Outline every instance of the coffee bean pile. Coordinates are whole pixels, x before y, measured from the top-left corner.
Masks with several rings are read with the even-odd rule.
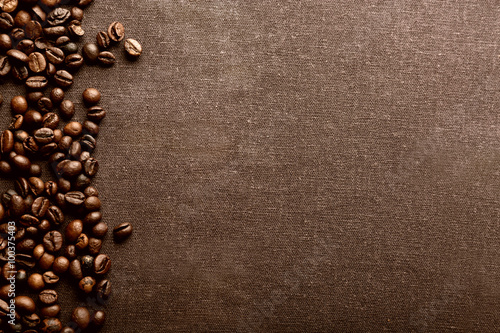
[[[98,32],[95,41],[81,46],[80,38],[85,34],[83,22],[84,8],[94,0],[0,0],[0,81],[12,80],[25,88],[25,94],[11,97],[10,108],[13,116],[9,126],[0,136],[0,175],[13,181],[13,187],[0,195],[0,332],[78,332],[83,330],[94,332],[104,324],[106,316],[102,310],[94,311],[92,305],[76,307],[68,320],[59,320],[61,309],[57,290],[58,281],[67,276],[86,300],[90,299],[102,306],[111,294],[111,282],[105,277],[111,266],[111,258],[100,251],[109,226],[102,220],[101,205],[98,190],[91,184],[99,169],[99,163],[93,155],[101,122],[106,116],[106,109],[99,105],[102,94],[95,88],[84,89],[82,96],[88,118],[82,122],[74,121],[75,104],[64,94],[73,84],[77,71],[87,64],[112,66],[117,62],[112,50],[123,41],[123,50],[129,59],[135,59],[141,55],[143,49],[137,40],[125,38],[125,27],[119,22],[112,22],[106,30]],[[114,228],[114,238],[119,242],[132,234],[132,224],[124,222]],[[0,94],[0,107],[4,100]],[[11,309],[15,301],[15,312]]]

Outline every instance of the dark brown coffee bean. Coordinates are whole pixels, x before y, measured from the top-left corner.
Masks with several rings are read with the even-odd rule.
[[[100,222],[95,225],[94,225],[92,229],[92,233],[95,237],[99,238],[103,238],[107,233],[108,229],[108,225],[104,222]]]
[[[78,191],[70,191],[65,194],[65,199],[68,204],[75,206],[81,206],[84,202],[86,198],[84,194],[82,192]]]
[[[26,238],[24,239],[18,243],[17,242],[16,248],[18,252],[23,253],[32,253],[32,252],[36,245],[36,243],[33,239],[29,238]]]
[[[66,67],[71,69],[74,70],[78,69],[83,66],[84,62],[84,61],[83,57],[80,54],[75,53],[68,55],[65,59],[65,63]]]
[[[91,64],[96,62],[99,54],[100,52],[99,48],[96,44],[92,43],[87,43],[83,46],[82,50],[82,54],[86,62]]]
[[[100,253],[102,246],[102,240],[101,240],[97,238],[89,238],[88,243],[88,249],[90,254],[93,255],[97,255]]]
[[[97,211],[93,211],[93,212],[88,213],[83,220],[84,224],[91,225],[95,225],[95,224],[100,222],[102,218],[102,216],[101,212]]]
[[[66,257],[62,256],[60,256],[56,258],[53,264],[53,271],[57,274],[62,274],[66,272],[68,270],[70,262],[69,261]]]
[[[28,136],[23,142],[23,147],[26,153],[34,154],[38,152],[40,148],[36,142],[36,141],[33,136]]]
[[[68,135],[73,137],[78,136],[82,133],[83,127],[79,122],[73,121],[71,122],[70,122],[64,127],[63,131],[65,135]]]
[[[37,230],[38,228],[40,234],[43,234],[50,230],[51,226],[51,223],[46,219],[45,219],[40,222],[41,223],[37,226]],[[49,208],[50,210],[50,207]]]
[[[12,29],[14,26],[14,19],[10,14],[6,12],[2,12],[1,14],[0,12],[0,30],[8,31]]]
[[[69,180],[62,178],[60,178],[58,182],[59,193],[58,194],[56,197],[57,203],[58,201],[58,206],[62,207],[66,204],[65,199],[64,193],[66,193],[71,190],[71,183]],[[60,200],[60,195],[62,195],[62,200]]]
[[[35,39],[35,46],[41,53],[45,54],[45,50],[48,48],[53,46],[53,42],[43,37],[39,37]]]
[[[131,224],[127,222],[124,222],[115,227],[113,231],[114,237],[119,240],[125,239],[126,238],[130,236],[133,230],[133,228]]]
[[[39,267],[43,270],[50,270],[55,259],[54,255],[50,254],[50,253],[45,252],[42,256],[38,261],[38,263]]]
[[[15,49],[11,49],[7,51],[6,54],[14,63],[21,64],[28,63],[29,61],[29,57],[23,52],[19,50]]]
[[[14,137],[13,133],[9,130],[5,130],[4,132],[3,130],[0,140],[0,150],[2,154],[7,154],[11,152],[14,146]]]
[[[50,205],[50,201],[46,198],[42,197],[39,197],[34,200],[32,207],[32,212],[35,217],[42,218],[47,212]]]
[[[80,21],[76,20],[72,20],[67,26],[67,30],[69,35],[76,39],[82,37],[85,33]]]
[[[0,56],[0,76],[5,76],[10,73],[12,67],[9,60],[7,56]]]
[[[46,214],[47,219],[54,225],[60,225],[64,220],[64,215],[59,207],[55,206],[50,206]]]
[[[33,41],[29,39],[24,39],[20,41],[19,41],[16,47],[16,49],[22,52],[28,56],[28,59],[31,53],[35,51],[35,45]]]
[[[49,62],[55,65],[58,65],[63,63],[65,58],[64,52],[59,48],[55,47],[50,47],[46,49],[45,54],[46,57]]]
[[[25,97],[23,96],[14,96],[11,100],[11,108],[13,113],[18,114],[23,114],[27,111],[28,107],[28,103]]]
[[[75,112],[75,107],[73,102],[69,100],[63,100],[60,104],[60,108],[59,106],[61,116],[66,119],[71,119],[73,116]]]
[[[93,106],[87,110],[87,118],[92,121],[97,123],[98,122],[105,118],[106,114],[106,112],[102,107],[98,106]]]
[[[30,314],[35,312],[36,308],[35,301],[34,303],[33,299],[28,296],[15,296],[14,301],[16,306],[16,310],[22,313],[25,313]]]
[[[135,58],[139,57],[142,53],[142,47],[140,43],[137,40],[128,38],[124,42],[124,48],[126,52],[126,54],[130,57]]]
[[[51,289],[45,289],[40,292],[38,297],[41,303],[47,305],[51,305],[57,302],[58,298],[58,294],[55,290]]]
[[[47,318],[42,321],[40,329],[42,333],[58,333],[62,330],[62,325],[59,319],[57,318]]]
[[[53,107],[53,104],[49,97],[41,97],[37,102],[37,108],[41,113],[45,114],[51,111]]]
[[[82,330],[86,329],[89,325],[91,319],[89,311],[84,307],[78,307],[73,310],[71,318],[74,323],[76,323],[78,327]]]
[[[90,157],[92,158],[88,158],[84,163],[84,170],[85,174],[89,176],[89,177],[93,177],[97,174],[99,167],[98,161],[94,158]]]
[[[20,84],[24,82],[29,76],[29,71],[27,66],[21,65],[14,65],[11,70],[11,75],[15,82]]]
[[[84,202],[84,206],[88,211],[92,211],[99,210],[101,207],[101,202],[99,198],[95,196],[89,196],[91,197],[86,198]]]
[[[53,284],[57,283],[59,280],[60,279],[58,275],[57,275],[52,271],[47,271],[43,273],[42,277],[44,284],[50,285]],[[43,286],[42,288],[39,289],[43,289]]]
[[[97,296],[99,300],[104,300],[108,299],[111,293],[111,283],[109,280],[105,279],[104,279],[97,284],[96,287]]]
[[[26,209],[26,205],[24,200],[21,196],[17,195],[12,195],[12,196],[9,202],[10,208],[9,212],[11,216],[16,217],[22,216],[25,213]]]
[[[125,35],[125,30],[123,25],[119,22],[112,22],[108,28],[108,35],[110,39],[114,42],[117,42],[122,41]]]
[[[78,280],[81,280],[83,277],[83,275],[80,261],[77,259],[75,259],[70,262],[69,271],[70,275],[74,278]]]
[[[59,125],[60,119],[58,115],[56,113],[52,112],[49,112],[45,114],[42,119],[42,126],[49,128],[53,130],[57,129],[58,125]],[[56,141],[55,138],[55,131],[54,134],[54,141]]]
[[[110,39],[106,31],[101,31],[97,34],[96,38],[97,46],[98,44],[99,48],[103,50],[109,48],[110,44]]]
[[[95,149],[96,145],[96,140],[92,135],[88,134],[84,134],[80,140],[80,144],[81,144],[83,150],[86,151],[92,152]]]
[[[44,76],[31,76],[33,77],[28,77],[25,83],[26,87],[33,90],[42,90],[46,88],[48,84],[48,79]]]
[[[63,26],[52,26],[54,27],[49,27],[43,28],[43,32],[45,36],[52,39],[56,39],[66,33],[66,28]]]
[[[77,176],[81,173],[82,169],[82,164],[78,161],[64,160],[57,165],[56,169],[61,176],[67,179],[76,177]]]
[[[99,327],[103,326],[105,322],[106,316],[105,312],[101,310],[98,310],[93,314],[91,319],[91,323],[97,327]]]
[[[59,7],[55,9],[47,15],[47,17],[46,22],[52,26],[63,25],[70,19],[71,15],[70,11],[67,9]]]
[[[86,105],[93,105],[98,104],[101,98],[101,94],[97,89],[93,88],[88,88],[86,89],[85,89],[82,95],[84,101]]]
[[[61,310],[61,306],[58,304],[53,304],[53,305],[42,307],[40,310],[40,315],[45,318],[53,318],[58,316]]]
[[[31,17],[30,13],[25,10],[19,10],[14,18],[14,20],[15,26],[23,28],[31,19]]]
[[[13,166],[18,170],[22,172],[29,172],[31,166],[31,162],[30,161],[27,157],[20,155],[15,155],[11,160]]]
[[[72,7],[70,10],[72,19],[82,21],[84,16],[84,13],[82,9],[77,7]]]
[[[26,126],[30,128],[35,128],[40,126],[43,120],[43,117],[39,111],[29,109],[24,115],[24,119],[23,121]]]
[[[58,190],[57,183],[53,181],[47,181],[44,186],[45,188],[45,192],[47,196],[52,197],[56,195]]]
[[[94,196],[98,197],[99,195],[98,189],[93,186],[88,186],[84,191],[84,193],[87,197]]]
[[[64,255],[70,260],[75,259],[77,257],[76,248],[74,245],[70,244],[65,248]]]
[[[50,94],[50,99],[52,100],[53,104],[58,105],[64,100],[65,95],[64,91],[60,88],[56,88],[53,88]]]
[[[33,135],[35,139],[40,145],[44,145],[52,142],[54,138],[54,134],[52,129],[44,127],[41,128],[35,131]]]
[[[81,145],[79,141],[73,141],[68,152],[68,154],[72,159],[79,160],[79,158],[81,154],[82,148],[81,150]]]
[[[55,252],[59,251],[62,247],[63,243],[63,239],[61,233],[55,230],[49,232],[44,236],[43,241],[44,246],[46,250],[47,251],[51,252]]]
[[[33,73],[40,73],[44,71],[45,71],[47,65],[46,62],[44,55],[38,52],[34,52],[29,55],[29,67]]]
[[[33,273],[35,274],[31,274],[28,278],[28,287],[34,291],[38,291],[44,288],[45,286],[45,284],[42,275],[38,273]]]
[[[29,189],[30,191],[29,184],[29,183],[27,179],[23,177],[18,177],[15,183],[14,184],[15,191],[24,198],[29,194]]]
[[[99,126],[93,122],[88,120],[87,120],[83,122],[83,128],[85,132],[93,136],[93,137],[97,137],[97,136],[99,132]]]
[[[71,74],[64,70],[59,70],[55,73],[54,78],[55,83],[60,87],[65,88],[66,88],[70,87],[73,83],[73,77]]]
[[[113,53],[112,53],[109,51],[103,51],[98,54],[97,60],[101,66],[111,66],[115,64],[116,62],[116,58]]]
[[[32,20],[26,24],[25,29],[25,36],[30,39],[35,40],[40,37],[41,37],[43,30],[42,26],[38,21]]]
[[[88,294],[88,293],[92,292],[94,285],[95,287],[96,281],[93,277],[89,276],[87,276],[80,280],[79,284],[79,288],[83,291]]]
[[[21,323],[25,329],[26,328],[33,329],[38,327],[41,321],[40,317],[35,313],[31,313],[31,314],[23,316],[21,319]],[[24,333],[28,332],[29,331],[24,331]],[[35,329],[34,332],[37,332]]]
[[[83,233],[81,233],[77,239],[75,245],[76,248],[80,250],[81,250],[85,249],[88,245],[89,244],[89,240],[87,235]]]
[[[70,222],[66,227],[65,232],[66,240],[69,242],[75,242],[83,231],[83,223],[82,221],[77,219]]]
[[[12,41],[11,37],[7,34],[0,34],[0,50],[4,51],[4,52],[12,48]]]

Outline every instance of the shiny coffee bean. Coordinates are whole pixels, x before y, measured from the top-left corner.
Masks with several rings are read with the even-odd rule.
[[[28,278],[28,285],[31,290],[36,291],[42,290],[45,286],[44,280],[42,275],[38,273],[32,273]]]
[[[58,105],[64,100],[65,95],[64,91],[60,88],[56,88],[53,88],[50,94],[50,98],[53,103],[53,104]]]
[[[45,318],[53,318],[58,316],[61,310],[61,306],[58,304],[52,304],[54,305],[46,306],[42,307],[40,310],[40,315]]]
[[[107,223],[103,222],[100,222],[95,225],[94,225],[92,229],[92,233],[95,237],[99,238],[103,238],[107,233],[108,231],[108,227]]]
[[[82,50],[82,54],[86,62],[90,64],[95,63],[97,60],[98,56],[100,52],[99,48],[96,44],[92,43],[87,43],[83,46]]]
[[[54,76],[54,81],[59,87],[66,88],[70,87],[73,83],[73,76],[68,72],[64,70],[57,70]]]
[[[60,256],[55,259],[55,260],[52,267],[53,271],[57,274],[62,274],[66,272],[69,268],[70,261],[64,256]]]
[[[106,112],[102,107],[98,106],[93,106],[87,110],[87,118],[92,121],[97,123],[104,119],[106,115]]]
[[[123,25],[119,22],[112,22],[108,28],[108,35],[111,40],[111,41],[116,42],[122,41],[125,35],[125,30]]]
[[[68,224],[65,229],[65,233],[66,239],[69,242],[75,242],[83,231],[83,222],[80,220],[76,219],[68,223]]]
[[[47,271],[43,273],[42,277],[44,284],[51,285],[56,284],[59,280],[60,279],[58,275],[57,275],[52,271]]]
[[[61,233],[58,231],[54,230],[49,232],[44,236],[43,241],[44,246],[47,251],[51,252],[55,252],[59,251],[62,247],[63,243],[63,239]]]
[[[93,277],[89,276],[85,276],[87,277],[82,278],[79,283],[79,288],[83,291],[88,294],[88,293],[92,292],[94,285],[95,287],[96,281]]]
[[[132,224],[128,223],[129,222],[124,222],[115,227],[113,231],[114,237],[119,240],[125,239],[126,238],[130,236],[133,230]]]
[[[43,320],[41,324],[40,329],[42,333],[56,333],[60,332],[62,328],[62,324],[60,320],[57,318],[48,318]]]
[[[108,51],[103,51],[98,54],[97,60],[100,65],[108,67],[114,65],[116,62],[116,58],[112,52]]]
[[[100,275],[106,274],[109,270],[111,266],[111,259],[108,255],[104,254],[99,254],[94,260],[94,270],[95,274]]]
[[[128,38],[124,42],[124,48],[126,52],[126,54],[130,57],[135,58],[139,57],[142,53],[142,47],[140,43],[137,40]]]
[[[73,310],[71,318],[73,322],[77,324],[78,328],[82,330],[86,329],[89,326],[91,318],[90,313],[85,307],[78,307]]]

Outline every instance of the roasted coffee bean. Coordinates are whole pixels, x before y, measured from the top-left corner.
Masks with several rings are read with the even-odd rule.
[[[50,206],[46,214],[48,221],[54,225],[60,225],[64,220],[64,215],[59,207],[55,206]]]
[[[74,182],[74,185],[76,189],[81,190],[85,188],[90,185],[92,180],[87,176],[85,174],[81,174],[79,175],[78,175]]]
[[[14,300],[16,307],[16,311],[23,313],[31,314],[31,313],[35,312],[36,307],[35,303],[31,297],[27,296],[15,296]]]
[[[55,65],[58,65],[63,63],[65,58],[64,52],[59,48],[55,47],[50,47],[46,49],[45,54],[46,57],[48,61]]]
[[[44,127],[41,128],[35,131],[33,135],[35,139],[40,145],[44,145],[52,142],[54,138],[54,134],[52,129]]]
[[[95,158],[91,157],[84,162],[84,170],[85,174],[89,176],[89,177],[93,177],[97,174],[99,167],[98,161]]]
[[[10,102],[12,112],[18,114],[24,114],[28,109],[28,103],[25,97],[23,96],[14,96],[11,100],[11,104]]]
[[[53,104],[58,105],[64,100],[65,95],[64,91],[60,88],[56,88],[53,88],[50,94],[50,99],[52,100]]]
[[[79,283],[79,288],[83,291],[88,294],[88,293],[92,292],[94,285],[95,287],[96,281],[93,277],[89,276],[85,276],[87,277],[82,278]]]
[[[23,267],[30,268],[30,269],[34,267],[36,263],[34,257],[30,255],[21,253],[17,253],[15,257],[16,264]]]
[[[71,188],[71,182],[63,178],[60,178],[58,182],[59,192],[57,197],[56,200],[58,200],[58,205],[61,207],[65,205],[66,204],[65,199],[65,197],[63,193],[67,193]],[[62,194],[62,199],[63,199],[60,203],[59,200],[59,194]]]
[[[108,35],[110,39],[114,42],[117,42],[122,41],[125,35],[125,30],[123,25],[119,22],[112,22],[108,28]]]
[[[35,137],[29,136],[23,142],[23,147],[26,153],[34,154],[38,152],[40,148],[39,147],[34,138]]]
[[[56,84],[60,87],[66,88],[70,87],[73,83],[73,77],[71,74],[64,70],[59,70],[55,73],[54,78],[54,80]]]
[[[36,216],[28,214],[24,214],[20,217],[19,222],[20,224],[25,227],[30,227],[34,226],[35,227],[39,225],[40,223],[40,221]]]
[[[37,108],[41,113],[45,114],[51,111],[53,107],[53,104],[49,97],[41,97],[37,102]]]
[[[74,137],[78,136],[82,133],[83,127],[81,123],[74,121],[72,121],[68,123],[63,129],[64,134],[67,135]]]
[[[45,252],[45,247],[44,249],[43,244],[39,244],[34,248],[33,253],[33,257],[37,260],[38,260],[42,257]]]
[[[101,98],[101,94],[97,89],[93,88],[88,88],[86,89],[85,89],[82,95],[84,101],[86,105],[93,105],[98,104]]]
[[[23,122],[27,127],[32,128],[39,127],[43,121],[43,117],[39,111],[29,109],[24,115],[24,119]]]
[[[53,46],[53,43],[49,40],[43,37],[39,37],[35,39],[35,47],[44,54],[46,49]]]
[[[39,22],[35,20],[31,20],[26,24],[25,29],[25,36],[30,39],[35,40],[41,36],[43,32],[43,30],[42,26]]]
[[[44,76],[33,76],[27,78],[25,84],[27,88],[34,90],[41,90],[46,88],[48,84],[48,79]]]
[[[69,242],[75,242],[83,231],[83,223],[82,221],[77,219],[70,222],[66,227],[65,232],[66,240]]]
[[[84,224],[91,225],[93,225],[100,222],[102,218],[102,216],[101,212],[97,211],[95,211],[88,213],[83,220]]]
[[[84,202],[84,206],[88,211],[92,211],[99,210],[101,207],[101,202],[99,198],[95,196],[89,196],[91,197],[86,198]]]
[[[82,149],[82,150],[92,152],[96,147],[96,140],[92,135],[88,134],[84,134],[81,139],[80,142]]]
[[[33,73],[40,73],[44,71],[45,71],[47,65],[46,62],[44,55],[38,52],[34,52],[29,55],[29,67]]]
[[[0,34],[0,50],[5,51],[6,51],[12,48],[12,42],[11,37],[7,34]]]
[[[56,333],[60,332],[62,328],[62,324],[58,318],[47,318],[42,321],[40,329],[42,333]]]
[[[78,159],[79,161],[83,163],[88,159],[92,156],[91,155],[90,152],[86,151],[83,151],[80,155]]]
[[[91,318],[90,313],[85,307],[77,307],[73,310],[71,318],[73,322],[77,324],[78,328],[82,330],[86,329],[89,326]]]
[[[8,207],[10,208],[10,204],[13,196],[18,194],[15,190],[11,189],[8,190],[2,193],[1,201],[3,206]],[[6,234],[7,229],[5,230],[0,230],[0,232],[6,231],[5,232]]]
[[[111,283],[109,280],[105,279],[101,281],[96,285],[96,289],[97,295],[100,300],[104,300],[108,299],[111,294]]]
[[[111,66],[115,64],[116,62],[116,58],[113,53],[112,53],[109,51],[103,51],[98,54],[97,60],[101,66]]]
[[[28,182],[29,188],[34,195],[37,196],[41,195],[43,193],[45,186],[43,180],[38,177],[30,177],[29,179],[28,177]]]
[[[93,106],[87,110],[87,118],[92,121],[97,123],[98,122],[105,118],[106,114],[106,112],[102,107],[98,106]]]
[[[8,31],[12,29],[14,26],[14,20],[12,16],[8,13],[7,12],[4,12],[0,13],[0,30]]]
[[[62,256],[60,256],[56,258],[53,264],[53,271],[57,274],[62,274],[66,272],[68,270],[70,262],[69,261],[66,257]]]
[[[36,243],[33,239],[29,238],[26,238],[24,239],[18,243],[17,242],[16,248],[18,252],[23,253],[32,253],[32,252],[36,245]]]
[[[11,216],[15,217],[19,217],[23,215],[25,212],[27,208],[24,200],[21,196],[17,195],[12,195],[10,199],[9,204],[10,209],[9,211]]]
[[[11,70],[11,74],[14,80],[18,83],[23,83],[29,76],[29,74],[28,67],[24,65],[14,65]]]
[[[45,114],[42,119],[42,126],[49,128],[53,130],[57,129],[58,126],[60,121],[59,115],[53,112],[49,112]],[[54,142],[55,140],[55,132],[54,134]]]
[[[24,39],[26,37],[24,29],[20,28],[13,28],[10,33],[11,38],[12,36],[13,41],[16,41]]]
[[[44,93],[40,91],[31,91],[27,93],[26,98],[28,102],[28,104],[34,105],[38,105],[37,104],[40,98],[44,97]]]
[[[84,193],[87,197],[92,196],[99,196],[99,193],[97,189],[93,186],[88,186],[84,191]]]
[[[48,284],[48,285],[57,283],[59,280],[60,279],[58,275],[57,275],[52,271],[47,271],[43,273],[42,277],[44,284]],[[43,289],[43,286],[42,288],[39,289]]]
[[[79,141],[73,141],[68,152],[68,154],[72,159],[79,160],[79,158],[81,154],[82,148],[81,150],[81,145]]]
[[[94,256],[99,254],[101,250],[102,246],[102,240],[101,240],[97,238],[89,238],[88,241],[88,250],[90,254]]]
[[[23,142],[29,135],[26,131],[22,130],[16,130],[18,131],[14,132],[14,136],[15,140],[19,142]],[[15,118],[20,117],[24,117],[21,115],[16,115]]]
[[[115,227],[113,231],[114,237],[119,240],[124,239],[130,236],[133,230],[133,228],[131,224],[127,222],[124,222]]]
[[[59,108],[61,116],[66,119],[68,119],[72,118],[75,112],[75,107],[73,102],[69,100],[63,100],[60,104]]]
[[[46,22],[52,26],[63,25],[70,19],[71,15],[70,11],[67,9],[59,7],[55,9],[47,15],[47,17]]]
[[[6,317],[9,312],[9,306],[7,302],[2,299],[0,299],[0,318]]]
[[[29,172],[31,166],[31,162],[30,161],[27,157],[20,155],[15,155],[11,160],[13,166],[18,170],[22,172]]]
[[[41,303],[47,305],[51,305],[57,302],[58,298],[58,294],[55,290],[51,289],[45,289],[40,292],[38,297]]]
[[[86,198],[84,194],[82,192],[78,191],[70,191],[65,194],[65,198],[66,202],[74,206],[79,206],[83,204]]]
[[[78,280],[81,280],[83,277],[83,275],[80,260],[76,259],[75,259],[70,262],[69,271],[70,275],[74,278]]]
[[[130,57],[135,58],[139,57],[142,53],[142,47],[140,43],[137,40],[128,38],[124,42],[124,48],[126,52],[126,54]]]
[[[24,198],[29,194],[29,189],[30,191],[29,184],[29,183],[27,179],[23,177],[18,177],[15,183],[14,184],[15,191]]]
[[[82,21],[84,16],[84,13],[82,9],[78,7],[72,7],[70,10],[72,19]]]
[[[42,197],[39,197],[34,200],[32,207],[32,211],[33,215],[39,218],[42,218],[47,212],[50,205],[50,201],[46,198]]]
[[[86,234],[82,233],[81,233],[77,239],[75,245],[76,248],[80,250],[81,250],[85,249],[88,245],[89,244],[89,240]],[[83,263],[82,265],[82,270],[83,268]]]
[[[58,190],[57,183],[53,181],[47,181],[44,186],[45,188],[45,193],[50,197],[54,196],[56,195]]]
[[[67,26],[67,30],[69,35],[76,39],[82,37],[85,33],[84,29],[83,29],[80,21],[76,20],[72,20]]]
[[[56,82],[54,77],[57,72],[57,69],[55,65],[49,62],[47,64],[47,68],[45,72],[45,73],[48,78],[54,79],[55,82],[58,83]]]
[[[9,60],[7,56],[0,56],[0,76],[5,76],[10,73],[12,67]]]
[[[49,232],[44,236],[43,241],[44,246],[47,251],[52,252],[56,252],[60,250],[62,246],[63,242],[63,239],[61,233],[55,230]]]
[[[76,258],[77,256],[76,249],[75,245],[69,244],[65,249],[64,254],[67,258],[71,260]]]
[[[91,319],[91,323],[97,327],[100,327],[104,325],[106,317],[105,312],[101,310],[98,310],[93,314]]]
[[[98,44],[99,48],[104,50],[105,49],[109,48],[110,44],[110,39],[106,31],[101,31],[97,34],[96,38],[97,46]]]
[[[52,228],[50,221],[46,219],[45,219],[40,222],[40,223],[37,227],[37,228],[41,234],[43,234],[50,230],[51,226]]]
[[[7,51],[6,54],[14,63],[21,64],[28,63],[29,61],[29,57],[23,52],[19,50],[15,49],[11,49]]]
[[[38,261],[38,263],[39,267],[43,270],[50,270],[55,259],[54,255],[51,254],[47,252],[46,251]]]
[[[54,128],[54,142],[58,144],[62,137],[63,137],[63,133],[60,129],[56,128],[55,130]]]
[[[16,49],[22,52],[28,56],[28,59],[31,53],[35,51],[35,45],[33,41],[29,39],[24,39],[20,41],[19,41],[16,47]],[[29,66],[29,62],[28,60],[28,64]]]
[[[4,132],[3,130],[0,140],[0,150],[2,154],[7,154],[11,152],[14,146],[14,137],[13,133],[9,130],[5,130]]]
[[[56,168],[57,172],[63,177],[67,179],[73,178],[77,176],[81,173],[82,169],[82,165],[81,162],[77,161],[68,160],[64,160],[58,164]]]
[[[87,120],[83,122],[83,128],[85,132],[93,136],[93,137],[97,137],[97,136],[99,132],[99,126],[93,122],[88,120]]]
[[[61,310],[61,306],[58,304],[53,304],[53,305],[42,307],[40,310],[40,315],[45,318],[50,318],[57,317],[59,314]]]
[[[79,54],[78,53],[74,53],[69,55],[65,58],[65,63],[66,67],[74,70],[78,69],[83,66],[84,62],[84,61],[83,57]]]
[[[31,314],[23,316],[21,319],[21,323],[23,326],[23,327],[32,329],[37,328],[41,321],[40,317],[35,313],[31,313]],[[29,331],[24,331],[24,333],[28,332]]]
[[[87,6],[93,2],[93,0],[78,0],[78,5],[79,7],[83,7]]]
[[[15,26],[23,28],[31,19],[31,17],[30,13],[25,10],[19,10],[14,18]]]
[[[38,291],[44,288],[45,286],[45,284],[42,275],[38,273],[33,273],[35,274],[31,274],[28,278],[28,287],[34,291]]]
[[[63,26],[52,26],[54,27],[49,27],[43,28],[43,32],[45,36],[49,38],[56,39],[66,33],[66,28]]]
[[[92,233],[95,237],[99,238],[103,238],[107,233],[108,229],[108,227],[107,223],[103,222],[100,222],[95,225],[94,225],[92,229]]]
[[[92,43],[87,43],[83,46],[82,50],[82,54],[86,62],[91,64],[96,62],[99,54],[100,52],[99,48],[96,44]]]

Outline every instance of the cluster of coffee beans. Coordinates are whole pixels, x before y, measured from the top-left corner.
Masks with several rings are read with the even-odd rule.
[[[101,122],[107,113],[99,104],[102,94],[95,88],[85,89],[82,94],[87,120],[80,122],[72,120],[75,113],[75,104],[65,96],[65,90],[72,86],[76,71],[86,64],[114,65],[117,59],[110,49],[124,40],[126,30],[120,22],[112,22],[107,30],[98,32],[95,43],[87,43],[80,48],[79,40],[85,33],[82,25],[84,9],[93,0],[0,0],[0,79],[10,79],[25,86],[26,94],[11,97],[10,108],[13,116],[9,126],[0,136],[0,174],[13,182],[13,188],[5,191],[0,198],[0,267],[0,332],[59,332],[94,331],[104,324],[106,314],[101,310],[94,311],[89,307],[76,307],[64,325],[60,318],[59,294],[56,290],[59,279],[68,275],[83,296],[91,297],[98,304],[104,304],[111,292],[111,282],[105,277],[111,266],[111,258],[101,252],[103,240],[108,231],[108,224],[102,220],[101,205],[98,190],[90,184],[100,168],[97,159],[93,157]],[[123,48],[128,58],[135,59],[142,53],[142,46],[135,39],[125,39]],[[115,240],[123,240],[132,233],[132,225],[126,221],[113,229]],[[4,100],[0,94],[0,106]],[[43,172],[45,166],[49,174]]]

